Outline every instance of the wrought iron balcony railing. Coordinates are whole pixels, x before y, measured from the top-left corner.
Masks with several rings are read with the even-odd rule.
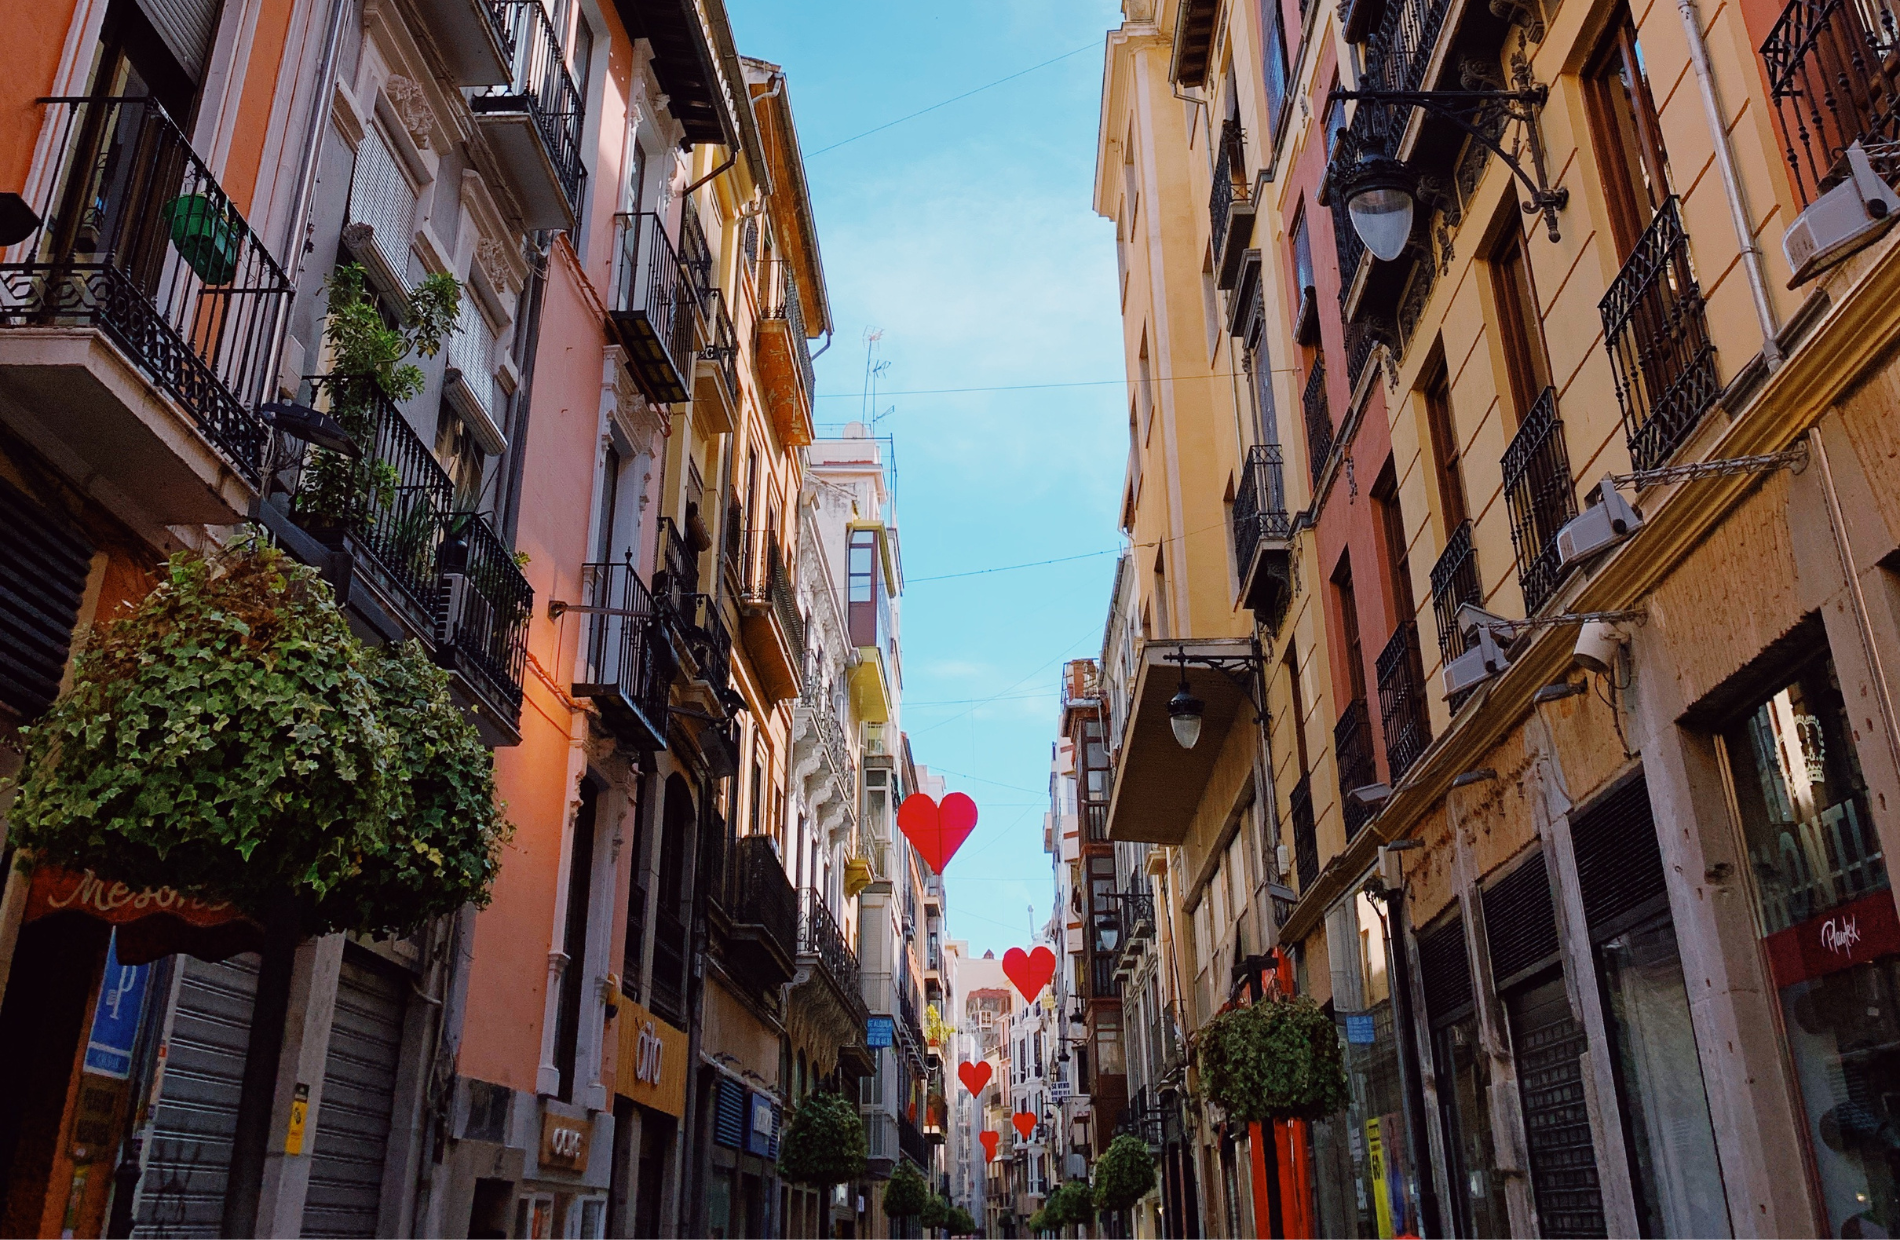
[[[1121,926],[1124,945],[1153,936],[1155,929],[1155,910],[1152,892],[1130,890],[1121,894]]]
[[[771,260],[762,266],[759,315],[762,319],[785,321],[790,345],[808,394],[815,391],[815,378],[801,302],[795,275],[789,260]]]
[[[587,174],[581,154],[585,103],[567,67],[565,52],[543,0],[498,0],[506,33],[504,40],[513,50],[511,81],[471,97],[470,105],[477,114],[525,112],[532,118],[552,169],[571,210],[578,211]]]
[[[1557,415],[1555,391],[1547,387],[1517,431],[1502,460],[1503,481],[1512,528],[1512,538],[1527,616],[1535,613],[1556,590],[1563,575],[1556,542],[1557,533],[1576,512],[1575,489],[1570,470],[1561,419]]]
[[[805,662],[805,620],[798,607],[795,591],[774,531],[761,529],[744,531],[744,557],[741,569],[741,597],[748,602],[769,605],[772,614],[785,634],[793,655],[793,667],[803,669]]]
[[[1240,266],[1241,255],[1252,235],[1255,210],[1247,177],[1244,129],[1235,121],[1230,119],[1223,122],[1217,148],[1218,152],[1210,194],[1209,206],[1214,264],[1218,287],[1224,290],[1234,287]]]
[[[1416,622],[1408,618],[1397,629],[1376,661],[1376,676],[1390,780],[1398,781],[1430,744],[1431,737],[1425,693],[1423,669]]]
[[[660,629],[662,619],[648,586],[638,575],[629,557],[624,563],[589,563],[582,568],[582,598],[584,605],[612,609],[615,614],[584,614],[583,659],[580,676],[573,688],[574,697],[594,699],[611,727],[648,750],[666,747],[668,695],[672,672],[670,648]]]
[[[726,859],[723,904],[728,920],[736,927],[745,927],[760,941],[788,962],[794,959],[798,944],[799,912],[797,893],[788,880],[771,836],[757,835],[738,838]]]
[[[1316,836],[1316,827],[1312,799],[1310,774],[1302,774],[1289,795],[1289,815],[1292,827],[1296,869],[1302,895],[1318,877],[1320,866]]]
[[[437,661],[463,676],[479,696],[512,724],[521,712],[527,634],[534,594],[514,556],[483,514],[461,513],[452,517],[439,555],[443,589],[436,633]]]
[[[1325,381],[1324,357],[1316,357],[1303,392],[1302,402],[1312,482],[1317,487],[1332,451],[1334,434]]]
[[[1692,267],[1677,197],[1664,202],[1600,302],[1606,347],[1610,355],[1631,458],[1637,469],[1660,467],[1689,437],[1721,392],[1702,296]]]
[[[185,137],[154,99],[100,96],[47,98],[56,172],[42,198],[30,204],[44,223],[18,247],[19,261],[0,264],[0,327],[82,326],[102,330],[150,380],[181,406],[201,434],[249,481],[261,481],[267,431],[255,412],[271,383],[291,298],[290,281]]]
[[[1482,603],[1482,588],[1478,573],[1471,523],[1467,518],[1453,530],[1432,569],[1430,577],[1438,643],[1442,659],[1448,661],[1464,651],[1465,644],[1459,633],[1456,618],[1457,609],[1466,602]]]
[[[656,400],[669,403],[687,400],[693,367],[693,342],[696,325],[696,299],[689,274],[675,250],[658,215],[651,212],[617,214],[612,293],[609,311],[617,335],[628,354],[634,374]]]
[[[676,523],[672,519],[663,517],[659,521],[659,561],[654,586],[655,591],[675,613],[685,606],[685,597],[699,590],[698,557],[691,549]]]
[[[1369,39],[1366,53],[1365,88],[1392,91],[1411,91],[1420,89],[1450,6],[1449,0],[1389,0],[1382,13],[1379,26]]]
[[[1845,177],[1843,152],[1857,140],[1870,146],[1900,140],[1900,13],[1889,0],[1790,0],[1761,50],[1776,115],[1797,192],[1805,204]]]
[[[687,653],[697,669],[697,676],[716,690],[726,689],[730,685],[732,638],[714,597],[703,594],[684,595],[673,617],[676,629]]]
[[[823,893],[806,887],[798,893],[799,909],[797,951],[800,956],[814,958],[845,997],[845,1001],[861,1029],[868,1015],[862,996],[861,972],[857,957],[848,944],[842,931],[823,898]]]
[[[685,204],[682,214],[679,250],[679,259],[694,301],[701,303],[715,291],[713,256],[698,217],[697,211],[689,201]]]
[[[1367,703],[1361,698],[1352,701],[1336,723],[1334,735],[1335,755],[1338,768],[1340,796],[1347,840],[1351,840],[1372,814],[1372,810],[1350,794],[1353,790],[1376,783],[1376,770]]]
[[[1290,537],[1291,524],[1286,509],[1282,448],[1279,444],[1258,444],[1249,446],[1233,508],[1233,533],[1237,564],[1250,564],[1260,543],[1270,540],[1283,541]]]
[[[716,366],[729,401],[736,401],[738,396],[736,331],[722,290],[713,288],[701,299],[704,310],[701,319],[699,358]]]

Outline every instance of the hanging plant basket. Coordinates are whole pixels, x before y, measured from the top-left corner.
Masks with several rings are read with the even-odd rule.
[[[1095,1167],[1093,1202],[1097,1210],[1116,1211],[1130,1208],[1154,1187],[1156,1172],[1156,1164],[1146,1142],[1133,1135],[1123,1134],[1116,1137]]]
[[[1309,998],[1299,997],[1234,1008],[1215,1017],[1199,1033],[1197,1047],[1200,1079],[1204,1094],[1231,1118],[1249,1123],[1288,1119],[1320,1120],[1342,1111],[1349,1097],[1341,1047],[1334,1022]]]
[[[822,1189],[861,1178],[865,1172],[868,1147],[863,1125],[855,1106],[840,1094],[820,1091],[811,1093],[796,1106],[781,1138],[778,1163],[779,1178],[798,1184]]]
[[[248,539],[208,556],[174,555],[159,585],[126,615],[97,631],[75,664],[73,687],[26,734],[26,756],[9,825],[14,839],[33,860],[96,873],[136,889],[164,887],[228,902],[262,922],[287,899],[301,910],[303,932],[401,933],[466,903],[485,904],[507,828],[494,798],[491,755],[447,696],[446,678],[410,647],[371,652],[356,639],[318,573]]]

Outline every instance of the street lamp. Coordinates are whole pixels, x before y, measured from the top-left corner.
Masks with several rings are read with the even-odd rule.
[[[1192,692],[1185,674],[1187,666],[1207,667],[1221,673],[1245,692],[1255,711],[1257,721],[1264,723],[1266,715],[1262,677],[1263,663],[1256,644],[1251,653],[1236,655],[1190,655],[1183,645],[1178,645],[1176,652],[1163,656],[1164,661],[1176,663],[1180,668],[1179,688],[1167,704],[1170,726],[1177,743],[1184,749],[1193,749],[1200,737],[1206,704]]]
[[[1202,700],[1192,694],[1186,678],[1184,664],[1182,668],[1179,687],[1167,705],[1171,730],[1178,744],[1184,749],[1193,749],[1197,743],[1200,735],[1205,704]]]
[[[1401,255],[1411,235],[1415,210],[1416,177],[1402,164],[1386,155],[1368,153],[1353,170],[1344,189],[1348,214],[1355,230],[1375,257],[1383,261],[1393,261]]]

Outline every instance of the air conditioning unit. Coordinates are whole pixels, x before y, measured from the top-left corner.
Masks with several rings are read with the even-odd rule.
[[[1900,215],[1900,198],[1876,172],[1862,144],[1856,140],[1845,153],[1849,176],[1804,209],[1783,235],[1784,252],[1793,271],[1790,287],[1795,287],[1875,241]]]
[[[1624,500],[1609,477],[1605,478],[1591,494],[1591,501],[1584,511],[1561,527],[1556,539],[1561,565],[1565,568],[1609,549],[1635,533],[1644,524],[1640,512]]]
[[[1493,630],[1487,626],[1479,626],[1476,631],[1477,641],[1472,647],[1446,665],[1442,673],[1445,696],[1451,697],[1476,687],[1504,670],[1509,664],[1508,658],[1498,643]]]

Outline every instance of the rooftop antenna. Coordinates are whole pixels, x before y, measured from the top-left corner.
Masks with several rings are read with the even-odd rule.
[[[889,367],[890,363],[873,361],[876,348],[884,333],[882,328],[867,328],[864,333],[866,348],[865,374],[863,394],[861,402],[861,417],[868,422],[872,417],[871,413],[876,377]]]

